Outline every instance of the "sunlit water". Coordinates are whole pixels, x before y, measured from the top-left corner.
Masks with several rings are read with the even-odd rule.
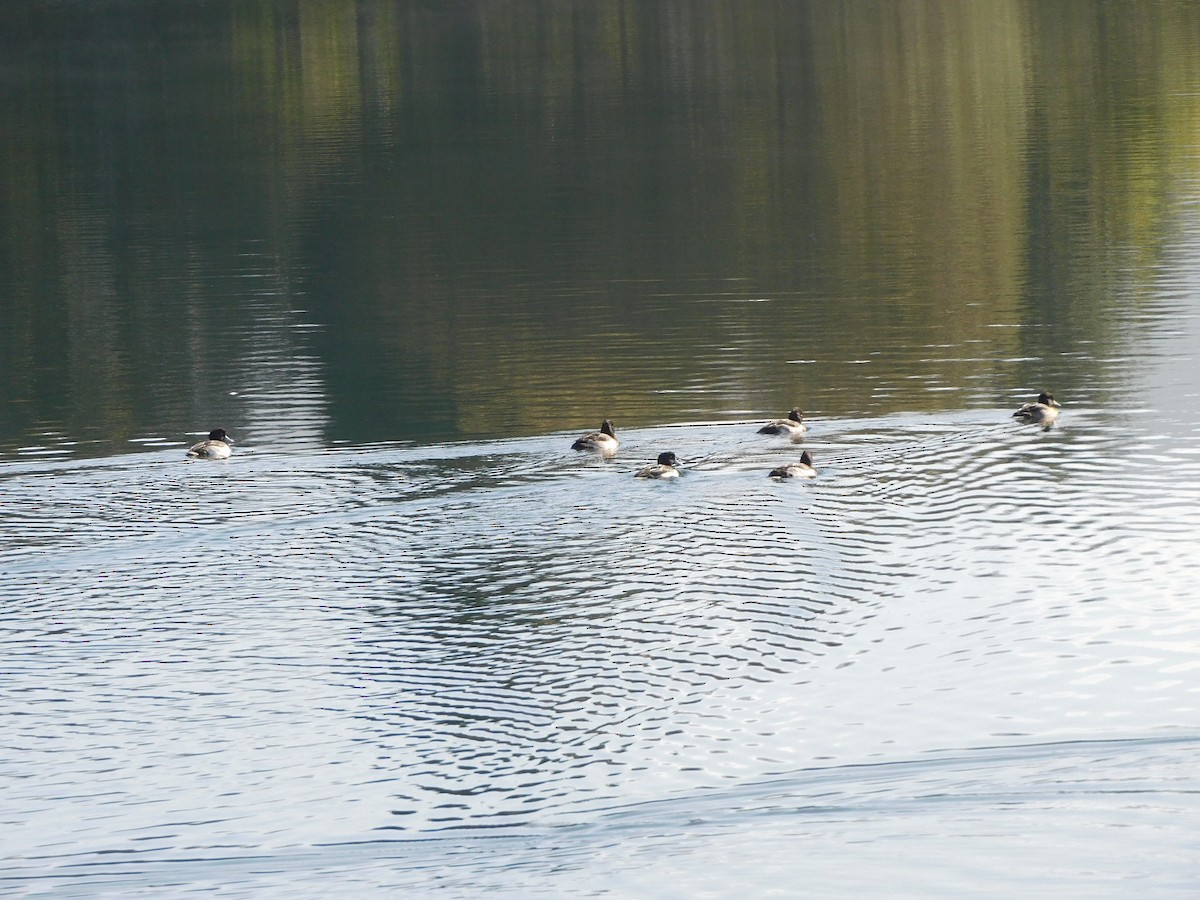
[[[756,434],[754,422],[686,423],[622,432],[622,451],[612,461],[567,450],[572,434],[424,447],[381,445],[284,455],[268,447],[239,447],[229,462],[185,462],[180,447],[102,460],[11,463],[3,475],[5,552],[1,574],[6,871],[0,884],[59,895],[142,890],[325,893],[335,884],[367,892],[395,888],[634,895],[868,889],[951,894],[1000,878],[1004,893],[1061,884],[1096,895],[1194,889],[1200,876],[1193,824],[1200,809],[1200,692],[1197,688],[1200,444],[1119,410],[1073,407],[1050,432],[1015,423],[1006,408],[813,423],[802,444]],[[631,474],[664,447],[677,450],[687,471],[676,483],[644,482]],[[817,457],[817,480],[773,481],[765,473],[804,446]]]

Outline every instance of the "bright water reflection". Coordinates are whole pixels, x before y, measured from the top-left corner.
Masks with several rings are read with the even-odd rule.
[[[494,860],[489,875],[451,875],[464,890],[474,877],[515,891],[530,878],[578,891],[614,843],[633,856],[617,892],[671,883],[711,854],[703,883],[778,886],[799,875],[799,861],[745,871],[745,828],[784,855],[794,840],[816,841],[829,856],[806,876],[832,886],[859,854],[842,841],[881,842],[926,829],[964,854],[942,877],[946,891],[1008,857],[1074,886],[1136,876],[1167,888],[1195,879],[1191,854],[1178,856],[1193,811],[1200,697],[1191,682],[1200,618],[1190,597],[1200,566],[1196,543],[1200,449],[1104,409],[1074,410],[1050,433],[1017,425],[1002,408],[947,416],[815,421],[807,441],[821,470],[815,483],[773,483],[764,472],[798,447],[754,434],[754,423],[678,425],[624,432],[623,452],[611,463],[565,450],[571,435],[424,448],[380,447],[291,456],[245,448],[227,463],[185,463],[175,449],[93,464],[34,462],[7,470],[5,533],[26,538],[4,553],[5,718],[13,723],[0,766],[8,775],[10,881],[120,890],[208,878],[283,889],[292,874],[358,870],[366,885],[420,886],[426,870]],[[642,483],[629,473],[661,447],[679,447],[688,471],[677,483]],[[1066,829],[1077,869],[1058,871],[1034,849],[1038,837]],[[1108,860],[1097,822],[1126,829],[1125,844],[1167,848]],[[422,847],[376,842],[449,830],[458,837]],[[465,837],[461,828],[510,833],[503,845]],[[1106,458],[1117,426],[1127,449],[1118,466]],[[967,837],[977,819],[989,837],[986,847]],[[180,858],[215,860],[209,877]],[[887,881],[925,878],[894,866]],[[1131,791],[1140,799],[1114,803],[1111,791]]]

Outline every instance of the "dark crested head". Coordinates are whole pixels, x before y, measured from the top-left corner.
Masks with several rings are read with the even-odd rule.
[[[229,439],[226,431],[222,428],[218,428],[210,431],[208,437],[209,440],[219,441],[228,443]]]
[[[1051,392],[1042,392],[1039,396],[1037,402],[1044,405],[1056,407],[1061,405],[1055,400]]]
[[[659,464],[670,466],[675,466],[677,459],[676,455],[672,452],[663,452],[658,455],[657,460]]]
[[[789,413],[788,418],[793,421],[798,422],[802,422],[803,412],[799,407],[793,407]]]
[[[615,437],[615,429],[613,421],[611,419],[607,419],[602,423],[601,430],[602,433]]]
[[[800,462],[805,465],[812,467],[813,465],[813,457],[809,451],[805,450],[801,456]]]

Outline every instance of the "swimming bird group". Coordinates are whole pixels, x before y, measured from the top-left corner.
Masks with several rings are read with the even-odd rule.
[[[615,427],[611,419],[605,419],[599,431],[584,433],[571,444],[572,450],[588,450],[597,452],[606,457],[611,457],[621,444],[615,433]],[[676,454],[667,450],[657,455],[657,461],[637,471],[634,477],[646,479],[676,479],[681,475]],[[773,420],[757,430],[762,434],[781,434],[795,436],[802,435],[808,428],[802,421],[802,411],[797,407],[791,410],[787,418]],[[777,467],[769,473],[772,478],[789,478],[793,477],[812,478],[816,474],[811,453],[806,450],[802,454],[799,462]]]
[[[572,449],[596,451],[609,458],[617,451],[620,443],[612,419],[605,419],[599,431],[583,434],[572,443]],[[1056,419],[1061,407],[1049,392],[1042,392],[1035,402],[1024,404],[1012,415],[1022,421],[1039,424],[1048,429]],[[785,418],[771,420],[757,430],[759,434],[786,435],[796,439],[808,431],[800,407],[793,407]],[[768,476],[775,479],[798,478],[813,478],[817,475],[812,452],[805,450],[798,461],[773,468]],[[635,473],[635,477],[650,479],[670,479],[679,477],[680,472],[676,455],[668,451],[659,454],[656,463],[647,466]]]
[[[581,435],[571,445],[572,450],[596,452],[606,457],[614,456],[620,445],[612,419],[605,419],[598,430]],[[1013,415],[1016,419],[1048,428],[1057,420],[1061,407],[1050,392],[1043,391],[1034,402],[1023,404]],[[186,457],[223,460],[231,456],[231,439],[222,427],[210,431],[207,439],[193,445],[186,453]],[[785,418],[771,420],[758,429],[759,434],[787,435],[796,438],[802,436],[807,430],[801,409],[794,406]],[[657,461],[635,472],[635,477],[647,479],[674,479],[681,475],[675,453],[669,451],[658,454]],[[771,470],[768,475],[773,478],[812,478],[817,476],[812,454],[805,449],[798,462],[782,465]]]

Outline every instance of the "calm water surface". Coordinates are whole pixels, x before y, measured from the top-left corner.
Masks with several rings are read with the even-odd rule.
[[[1200,779],[1200,371],[1200,8],[1184,3],[457,4],[262,2],[31,4],[0,10],[0,209],[0,493],[1,892],[19,895],[564,896],[1196,896]],[[1049,431],[1016,423],[1011,410],[1049,386],[1065,406]],[[218,424],[238,438],[229,462],[185,461],[183,448]],[[611,461],[567,449],[609,415],[623,444]],[[802,442],[756,434],[757,425],[800,403],[811,423]],[[644,482],[631,473],[669,448],[685,468],[675,483]],[[817,479],[776,483],[765,473],[809,449]]]

